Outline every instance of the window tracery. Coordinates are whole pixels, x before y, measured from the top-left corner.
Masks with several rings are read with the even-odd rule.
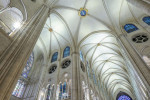
[[[55,72],[55,71],[57,68],[56,64],[55,66],[54,64],[49,70],[49,74],[50,74],[54,72]]]
[[[133,37],[132,41],[136,43],[142,43],[148,41],[148,37],[145,35],[138,35],[134,37]]]
[[[62,65],[62,67],[63,69],[69,67],[71,63],[71,61],[70,60],[66,60]]]
[[[81,65],[80,65],[83,72],[85,72],[85,68],[83,63],[81,61]]]

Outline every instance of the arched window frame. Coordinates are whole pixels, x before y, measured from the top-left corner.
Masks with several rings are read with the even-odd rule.
[[[143,22],[150,26],[150,16],[147,16],[142,18]]]
[[[12,91],[12,95],[18,97],[18,98],[22,98],[23,92],[24,94],[25,86],[25,82],[23,80],[19,79],[13,92]]]
[[[27,78],[33,66],[34,58],[34,53],[31,53],[31,54],[29,58],[23,71],[21,75],[22,76],[25,78]]]
[[[120,91],[117,96],[116,99],[117,100],[132,100],[132,99],[127,93],[123,92]]]
[[[52,85],[49,84],[47,90],[47,95],[46,100],[51,100],[52,97],[53,99],[54,86],[54,84]]]
[[[27,81],[23,81],[25,80],[23,78],[24,78],[28,79],[26,78],[28,78],[28,75],[33,65],[34,59],[34,53],[31,53],[31,54],[24,69],[21,75],[23,77],[22,79],[21,77],[21,79],[19,79],[15,87],[13,93],[12,91],[12,95],[18,97],[18,98],[22,98],[22,96],[24,92],[26,85],[25,86],[26,82]]]
[[[84,61],[84,59],[82,51],[80,51],[80,58],[83,63]]]
[[[124,29],[127,33],[131,33],[135,31],[139,30],[137,26],[133,24],[126,24],[124,25]]]
[[[70,56],[70,47],[68,46],[64,49],[63,54],[63,58]]]
[[[58,57],[58,52],[56,52],[52,55],[51,62],[53,62],[57,61]]]

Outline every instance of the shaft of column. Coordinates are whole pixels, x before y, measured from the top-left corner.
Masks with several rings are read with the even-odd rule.
[[[118,41],[120,41],[120,42],[123,46],[126,52],[128,58],[132,64],[133,66],[133,68],[131,66],[130,65],[131,69],[134,69],[136,72],[133,71],[134,75],[135,78],[137,78],[136,74],[136,73],[139,74],[138,75],[139,77],[142,81],[142,83],[144,83],[145,88],[146,86],[146,92],[145,92],[146,94],[150,93],[150,71],[149,69],[142,59],[139,55],[138,53],[134,48],[125,35],[121,35],[120,37],[119,35]],[[136,81],[138,80],[136,79],[135,80]],[[139,88],[141,87],[136,87]],[[140,81],[139,83],[141,83]]]
[[[127,1],[138,8],[139,8],[145,12],[146,14],[150,15],[150,4],[149,3],[142,0],[127,0]]]
[[[13,40],[13,41],[10,45],[1,56],[0,59],[0,100],[9,100],[9,99],[18,79],[21,74],[23,69],[26,64],[26,62],[32,51],[35,44],[38,39],[48,16],[49,9],[44,5],[43,5],[41,9],[37,14],[33,20],[27,24],[25,28],[24,26],[18,33],[15,34],[19,34],[19,36]]]
[[[73,54],[72,52],[72,90],[71,88],[72,91],[71,100],[79,100],[78,91],[78,72],[79,60],[78,62],[79,57],[79,53],[74,52]]]

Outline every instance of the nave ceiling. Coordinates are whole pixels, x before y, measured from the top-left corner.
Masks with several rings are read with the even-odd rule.
[[[116,37],[122,34],[126,34],[123,28],[124,25],[131,22],[136,24],[136,25],[140,26],[139,21],[144,14],[141,10],[128,3],[124,0],[49,0],[50,14],[43,29],[39,38],[36,44],[36,47],[40,48],[45,58],[49,58],[56,51],[62,52],[66,46],[70,46],[73,51],[80,49],[84,54],[86,59],[88,59],[92,68],[101,81],[105,88],[107,88],[107,92],[112,96],[120,89],[122,89],[132,96],[133,90],[130,84],[129,78],[126,65],[120,51],[120,47],[117,42],[115,37]],[[14,20],[18,19],[23,22],[26,14],[24,12],[20,13],[20,11],[15,10],[14,12],[18,15],[17,17],[12,14],[10,19]],[[4,1],[0,0],[0,10],[5,7],[9,4],[9,0]],[[85,9],[88,11],[84,12],[88,15],[81,17],[79,9]],[[9,22],[5,22],[9,24],[7,25],[12,24]],[[4,15],[5,17],[9,12]]]
[[[115,37],[119,36],[120,34],[124,34],[123,26],[128,23],[132,22],[139,25],[138,21],[144,14],[137,8],[127,3],[126,0],[59,0],[55,1],[52,1],[50,7],[50,14],[47,20],[37,44],[40,48],[44,48],[44,54],[50,57],[56,51],[62,52],[66,46],[71,46],[72,50],[76,50],[80,49],[85,56],[85,58],[89,60],[92,68],[101,81],[101,83],[109,94],[113,96],[120,90],[125,91],[133,97],[133,90],[130,83],[126,65],[120,51],[120,47],[117,42]],[[80,9],[85,9],[87,16],[81,17],[80,13]]]

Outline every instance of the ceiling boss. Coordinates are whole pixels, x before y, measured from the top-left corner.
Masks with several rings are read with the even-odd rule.
[[[88,10],[85,8],[80,8],[78,13],[80,17],[84,17],[88,15]]]

